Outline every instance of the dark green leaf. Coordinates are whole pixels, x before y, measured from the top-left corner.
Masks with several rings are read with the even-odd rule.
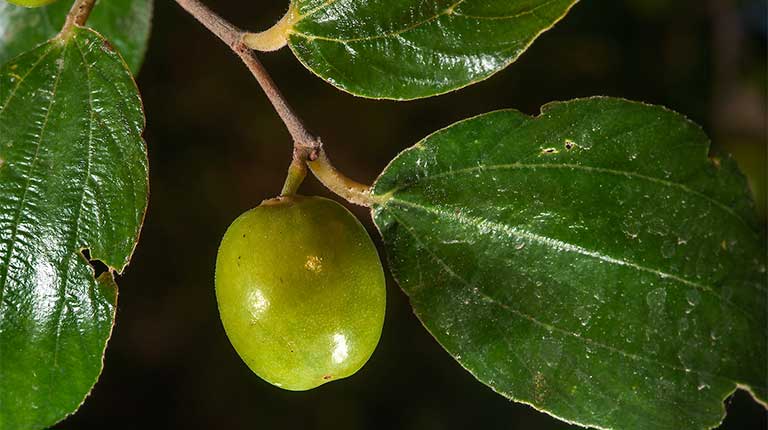
[[[152,7],[152,0],[98,0],[88,21],[87,25],[99,32],[116,46],[133,72],[138,73],[145,54],[151,25]],[[27,51],[55,36],[61,29],[66,15],[72,5],[73,0],[60,0],[48,6],[37,8],[26,8],[0,1],[0,64],[9,60],[14,56]]]
[[[141,135],[144,119],[138,91],[125,63],[103,38],[89,29],[76,29],[67,37],[60,37],[18,57],[0,68],[0,430],[46,428],[78,408],[101,372],[103,353],[113,325],[117,292],[112,271],[120,272],[128,263],[137,240],[146,207],[148,190],[146,150]],[[84,250],[111,269],[97,278],[83,255]]]
[[[292,0],[299,15],[289,34],[289,45],[303,64],[319,76],[341,89],[364,97],[406,100],[431,96],[457,89],[482,80],[510,64],[522,54],[538,35],[551,28],[578,0],[440,0],[432,1],[402,0]]]
[[[500,111],[466,120],[438,132],[398,156],[378,179],[373,192],[384,201],[372,211],[385,242],[391,268],[425,326],[464,367],[495,391],[567,421],[595,427],[623,429],[694,429],[715,426],[724,416],[723,399],[740,386],[764,402],[766,398],[766,300],[764,243],[757,231],[751,200],[744,179],[731,159],[707,159],[708,141],[701,129],[679,115],[665,109],[617,99],[595,98],[547,105],[536,119],[514,111]]]

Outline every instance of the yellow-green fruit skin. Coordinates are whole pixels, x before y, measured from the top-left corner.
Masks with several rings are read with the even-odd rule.
[[[10,3],[20,6],[30,8],[41,7],[52,3],[58,0],[6,0]]]
[[[378,343],[383,325],[386,297],[384,273],[377,251],[371,239],[356,217],[338,203],[325,198],[295,196],[269,200],[243,214],[232,223],[224,235],[218,252],[215,285],[220,317],[232,345],[251,370],[268,382],[288,390],[305,390],[352,375],[366,363]]]

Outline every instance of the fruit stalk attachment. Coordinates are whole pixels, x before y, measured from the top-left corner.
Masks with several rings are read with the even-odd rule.
[[[307,166],[301,159],[294,156],[288,170],[286,178],[281,194],[283,197],[296,195],[297,191],[307,174]]]

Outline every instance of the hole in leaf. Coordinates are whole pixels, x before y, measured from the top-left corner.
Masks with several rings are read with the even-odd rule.
[[[570,150],[572,149],[577,145],[572,140],[566,139],[564,145],[566,150]]]
[[[109,267],[101,261],[97,259],[92,259],[90,253],[90,249],[82,249],[80,253],[85,259],[92,268],[94,272],[94,278],[98,279],[102,274],[109,271]]]
[[[554,154],[558,153],[557,149],[553,148],[547,148],[542,150],[542,153],[547,154]]]

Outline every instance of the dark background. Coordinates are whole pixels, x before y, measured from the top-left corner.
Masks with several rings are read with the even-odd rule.
[[[170,0],[157,1],[153,33],[146,62],[138,80],[145,102],[152,191],[146,224],[130,267],[121,279],[117,322],[106,354],[104,373],[80,411],[56,427],[63,429],[273,429],[562,429],[570,427],[525,405],[512,403],[474,380],[425,331],[410,310],[407,299],[392,279],[388,280],[388,312],[381,342],[368,364],[356,376],[306,392],[288,392],[272,387],[253,374],[231,348],[218,318],[213,286],[214,261],[220,238],[234,217],[279,192],[291,152],[290,137],[248,71],[228,49]],[[716,143],[715,150],[732,151],[750,177],[763,219],[765,215],[766,117],[766,1],[636,0],[583,0],[564,21],[542,36],[518,62],[484,82],[461,91],[421,101],[405,103],[365,100],[340,92],[305,70],[287,49],[260,56],[287,97],[312,130],[322,137],[337,166],[350,176],[370,184],[394,155],[433,131],[461,119],[491,110],[513,107],[534,115],[545,102],[601,94],[665,105],[700,123]],[[288,1],[211,1],[207,4],[245,29],[262,30],[283,15]],[[730,413],[722,429],[765,429],[765,411],[741,391],[726,402]],[[329,194],[312,178],[302,188],[303,194]],[[372,233],[372,225],[365,209],[353,208]]]

